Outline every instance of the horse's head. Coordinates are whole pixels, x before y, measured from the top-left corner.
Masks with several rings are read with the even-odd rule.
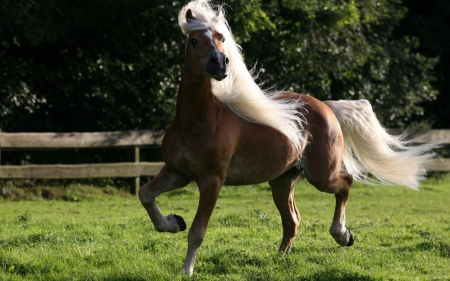
[[[227,59],[224,53],[223,43],[226,41],[222,34],[212,29],[207,29],[192,31],[188,36],[186,48],[186,55],[194,75],[200,77],[209,77],[221,81],[227,77],[226,68]],[[192,14],[191,10],[188,10],[186,14],[186,21],[196,21]]]

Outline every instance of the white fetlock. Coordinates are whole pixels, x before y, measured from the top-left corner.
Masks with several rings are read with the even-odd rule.
[[[189,276],[190,278],[193,274],[193,267],[189,269],[185,269],[184,267],[181,267],[178,272],[179,274],[183,274]]]

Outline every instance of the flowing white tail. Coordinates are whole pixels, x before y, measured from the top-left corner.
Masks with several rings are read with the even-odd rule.
[[[426,173],[424,165],[437,155],[431,151],[439,145],[437,144],[426,144],[415,146],[410,146],[412,140],[406,141],[407,133],[397,136],[390,135],[380,124],[373,111],[370,103],[366,100],[342,100],[338,101],[326,101],[325,103],[332,109],[338,120],[342,130],[344,138],[345,146],[343,161],[345,168],[356,180],[368,183],[373,182],[363,172],[369,172],[383,184],[397,184],[417,189],[420,180],[423,180]]]

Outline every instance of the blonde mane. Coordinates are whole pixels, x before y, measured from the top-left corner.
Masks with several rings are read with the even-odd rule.
[[[221,81],[211,80],[213,93],[217,99],[226,105],[236,114],[249,121],[269,126],[279,131],[291,140],[293,144],[298,151],[302,151],[306,144],[306,135],[304,132],[304,125],[306,122],[302,114],[298,110],[303,104],[296,99],[276,99],[281,92],[263,90],[255,81],[256,77],[253,74],[253,69],[249,71],[244,62],[241,52],[241,47],[235,42],[227,21],[225,17],[225,12],[222,6],[211,6],[208,0],[195,0],[187,4],[180,12],[178,18],[179,26],[181,27],[183,34],[187,35],[196,30],[211,29],[221,33],[225,37],[224,52],[229,60],[227,67],[227,78]],[[187,22],[186,18],[186,12],[190,9],[195,19],[196,20]]]

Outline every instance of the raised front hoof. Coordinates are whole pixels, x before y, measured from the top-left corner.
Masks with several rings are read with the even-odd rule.
[[[352,246],[354,243],[354,237],[353,233],[351,233],[348,229],[349,235],[349,240],[347,245],[345,246]]]
[[[170,221],[174,221],[178,227],[178,231],[182,231],[186,230],[187,227],[185,222],[183,218],[182,217],[175,214],[172,214],[167,217],[167,219]]]

